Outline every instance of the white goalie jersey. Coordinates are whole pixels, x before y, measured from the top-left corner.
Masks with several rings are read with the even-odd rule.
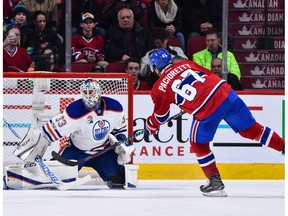
[[[123,139],[127,137],[127,126],[122,105],[117,101],[111,98],[101,96],[101,105],[97,109],[91,110],[87,109],[82,100],[80,99],[72,103],[65,109],[63,113],[56,116],[49,120],[46,124],[42,126],[43,133],[53,142],[58,140],[64,136],[70,137],[70,144],[88,153],[89,151],[102,150],[107,144],[109,134],[112,133],[119,140]]]

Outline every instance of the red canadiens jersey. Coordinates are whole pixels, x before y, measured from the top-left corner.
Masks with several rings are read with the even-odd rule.
[[[153,86],[151,93],[151,96],[154,103],[154,112],[151,119],[153,124],[156,126],[163,124],[169,116],[170,104],[175,104],[188,113],[193,115],[196,119],[200,120],[205,118],[212,114],[226,98],[231,90],[231,86],[227,84],[225,80],[220,78],[212,72],[207,69],[202,67],[191,61],[181,61],[172,65],[165,70],[157,81]]]
[[[103,49],[104,43],[104,42],[103,38],[99,35],[93,35],[95,36],[89,39],[85,38],[83,35],[79,34],[75,34],[72,38],[72,41],[73,53],[79,53],[75,59],[76,61],[84,58],[84,56],[91,54],[95,55],[97,53],[101,53]]]
[[[14,72],[17,71],[19,72],[19,68],[22,72],[23,71],[27,72],[31,64],[32,63],[31,58],[27,52],[26,49],[19,47],[17,47],[15,51],[11,55],[4,47],[3,52],[3,71],[7,72],[14,71]]]

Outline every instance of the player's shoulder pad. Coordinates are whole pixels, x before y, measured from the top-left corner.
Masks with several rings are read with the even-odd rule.
[[[106,105],[106,110],[110,110],[119,112],[123,111],[123,107],[120,103],[120,102],[116,100],[109,97],[102,96],[102,99],[105,101]]]
[[[74,118],[79,118],[85,115],[90,112],[90,110],[86,108],[82,100],[83,99],[79,99],[75,101],[68,105],[68,108],[67,106],[66,111],[69,117]]]

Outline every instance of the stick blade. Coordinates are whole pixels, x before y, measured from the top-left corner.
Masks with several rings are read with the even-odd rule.
[[[73,188],[76,187],[80,186],[90,181],[91,177],[90,175],[86,175],[85,177],[76,179],[77,180],[67,183],[60,184],[56,186],[59,190],[68,190]]]

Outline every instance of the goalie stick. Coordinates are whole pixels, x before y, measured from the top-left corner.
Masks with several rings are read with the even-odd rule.
[[[56,175],[49,167],[44,161],[41,156],[38,155],[35,159],[35,161],[46,176],[50,179],[52,183],[57,189],[62,190],[67,190],[75,187],[80,186],[88,182],[91,178],[91,176],[90,175],[84,176],[86,177],[76,179],[76,180],[71,182],[67,182],[67,183],[60,180]],[[4,124],[5,123],[11,132],[19,139],[21,139],[21,138],[17,132],[11,127],[11,123],[10,125],[3,117]]]
[[[67,190],[84,184],[88,182],[91,178],[90,174],[82,178],[80,178],[74,181],[65,183],[58,178],[55,174],[44,161],[41,156],[37,156],[35,159],[35,161],[39,166],[41,169],[45,174],[52,182],[55,187],[60,190]]]
[[[90,155],[77,161],[78,160],[70,160],[66,158],[61,156],[61,155],[54,151],[51,152],[53,158],[62,163],[69,166],[74,166],[87,162],[87,161],[97,157],[113,149],[118,145],[128,142],[138,136],[144,133],[145,133],[145,129],[137,131],[135,134],[131,135],[133,136],[127,137],[127,138],[115,143],[114,145],[110,145],[110,146],[92,155]],[[179,113],[167,119],[165,123],[177,118],[182,115],[186,113],[185,112],[181,110]]]

